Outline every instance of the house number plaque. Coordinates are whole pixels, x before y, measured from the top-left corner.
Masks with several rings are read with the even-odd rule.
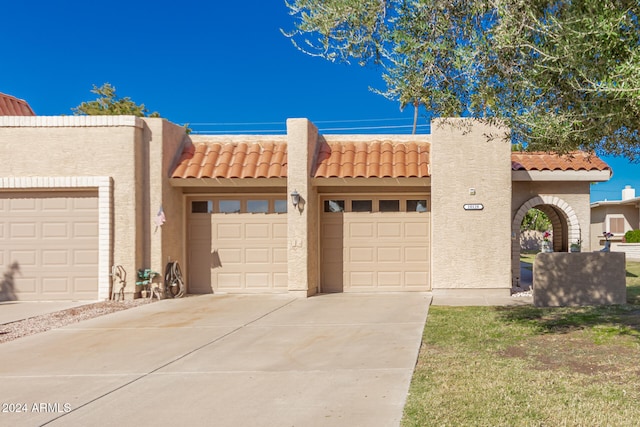
[[[481,204],[467,204],[463,205],[464,210],[483,210],[484,206]]]

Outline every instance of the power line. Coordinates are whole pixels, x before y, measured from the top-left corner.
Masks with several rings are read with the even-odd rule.
[[[393,129],[408,128],[412,128],[414,125],[400,125],[396,126],[381,126],[361,127],[357,127],[335,128],[329,128],[319,129],[319,131],[333,131],[356,130],[364,130],[387,129]],[[415,127],[419,128],[430,127],[430,125],[427,124],[423,125],[418,125]]]
[[[242,130],[206,130],[194,131],[195,134],[241,134],[245,133],[254,134],[286,134],[286,129],[244,129]],[[398,125],[394,126],[376,126],[354,127],[326,128],[318,128],[319,132],[336,131],[345,131],[391,129],[403,129],[412,128],[414,125]],[[429,128],[431,125],[426,124],[424,125],[417,125],[417,128]]]
[[[265,125],[281,125],[286,121],[280,121],[278,122],[212,122],[190,123],[188,125],[203,126],[242,126]],[[401,121],[414,120],[411,118],[386,118],[384,119],[361,119],[339,120],[313,120],[313,123],[348,123],[371,122],[396,121]]]

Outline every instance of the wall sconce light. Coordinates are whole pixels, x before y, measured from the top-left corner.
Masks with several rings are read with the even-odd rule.
[[[300,194],[294,188],[294,191],[290,194],[293,206],[295,207],[293,208],[297,208],[300,202]]]

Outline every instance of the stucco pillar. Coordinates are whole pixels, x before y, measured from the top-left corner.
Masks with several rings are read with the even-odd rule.
[[[186,137],[184,128],[160,118],[145,118],[144,138],[149,150],[148,170],[145,178],[148,182],[146,199],[147,207],[144,217],[146,236],[145,243],[148,253],[145,265],[163,275],[166,264],[170,261],[178,261],[185,276],[186,268],[184,242],[184,209],[181,190],[171,186],[169,182],[169,175],[182,151],[182,145]],[[156,218],[161,207],[165,215],[165,223],[160,226],[156,225]]]
[[[307,297],[316,293],[318,288],[318,222],[317,193],[311,183],[311,175],[314,164],[317,148],[318,134],[317,128],[307,119],[287,119],[287,158],[288,238],[288,289],[290,293],[303,297]],[[301,203],[294,209],[290,195],[295,189],[300,195]]]
[[[509,296],[511,286],[511,196],[512,192],[510,142],[504,138],[505,130],[480,123],[471,119],[437,119],[432,124],[431,168],[432,196],[432,264],[432,290],[434,294],[469,296],[476,294],[490,296]]]

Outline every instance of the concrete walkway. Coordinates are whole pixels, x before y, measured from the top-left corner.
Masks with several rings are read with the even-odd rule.
[[[430,303],[430,293],[400,293],[396,294],[334,294],[296,300],[288,296],[211,295],[157,302],[10,342],[0,345],[0,402],[21,405],[22,412],[0,413],[0,424],[16,426],[52,425],[156,426],[393,426],[399,424],[420,345],[422,332]]]

